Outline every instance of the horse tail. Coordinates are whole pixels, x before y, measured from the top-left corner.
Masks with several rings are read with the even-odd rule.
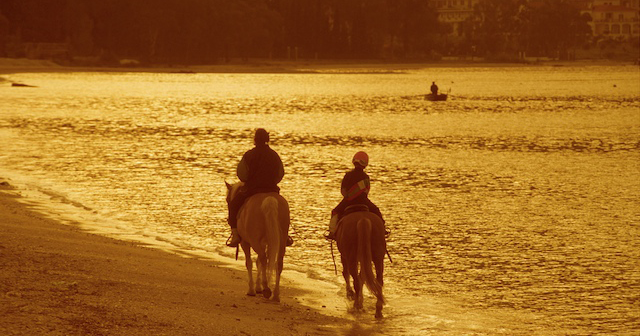
[[[357,252],[357,258],[360,265],[360,275],[361,279],[367,287],[379,300],[384,302],[384,298],[381,284],[377,280],[373,273],[371,237],[372,233],[372,224],[370,220],[366,218],[362,218],[356,223],[357,229],[358,243]]]
[[[261,208],[265,216],[267,243],[267,279],[270,280],[272,276],[277,270],[278,259],[282,242],[281,239],[281,231],[278,219],[278,201],[275,197],[269,196],[262,201]]]

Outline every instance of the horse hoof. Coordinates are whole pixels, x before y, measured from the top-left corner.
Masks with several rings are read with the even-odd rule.
[[[271,297],[271,290],[269,288],[265,288],[262,293],[264,297],[268,299],[269,298]]]
[[[348,299],[353,301],[354,299],[355,301],[355,293],[353,292],[347,292],[347,297]]]
[[[383,314],[380,312],[376,312],[375,317],[377,319],[381,319],[383,318]]]
[[[252,291],[250,291],[246,293],[248,294],[246,295],[251,296],[256,296],[256,293]]]

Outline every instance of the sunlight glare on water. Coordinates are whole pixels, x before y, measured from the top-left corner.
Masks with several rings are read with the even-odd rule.
[[[381,208],[392,234],[387,245],[394,262],[385,267],[385,290],[389,298],[385,322],[364,324],[386,334],[440,333],[517,334],[589,334],[632,333],[638,330],[639,268],[639,227],[640,73],[632,67],[518,67],[510,68],[440,68],[388,73],[260,74],[40,73],[8,75],[9,79],[39,86],[34,90],[18,90],[0,86],[0,137],[4,146],[0,159],[3,169],[29,178],[67,202],[121,222],[131,231],[187,248],[205,249],[229,256],[233,253],[222,246],[228,235],[224,181],[234,181],[235,166],[244,152],[250,148],[253,129],[263,127],[271,131],[272,145],[284,160],[286,175],[280,186],[291,206],[295,246],[287,250],[284,267],[342,286],[342,280],[334,275],[329,245],[323,238],[331,209],[340,201],[339,185],[354,152],[365,149],[370,155],[371,199]],[[435,103],[422,99],[433,79],[452,96],[448,101]]]

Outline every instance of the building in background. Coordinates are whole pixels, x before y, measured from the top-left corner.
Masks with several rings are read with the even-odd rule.
[[[590,23],[594,37],[608,37],[619,41],[637,39],[640,37],[640,0],[592,0],[589,8],[583,9],[583,13],[588,13],[592,19]]]
[[[606,37],[618,40],[630,40],[640,38],[640,0],[569,0],[581,13],[589,15],[592,19],[589,23],[594,37]],[[449,37],[462,37],[469,30],[464,27],[469,18],[473,17],[476,5],[485,0],[433,0],[432,5],[436,10],[439,22],[447,25],[451,28],[448,31]],[[537,0],[531,0],[528,2],[534,2]]]
[[[436,9],[438,16],[439,23],[444,23],[450,27],[449,35],[455,37],[461,37],[466,33],[465,25],[469,18],[470,18],[474,15],[475,7],[481,0],[436,0],[432,2],[432,6]]]

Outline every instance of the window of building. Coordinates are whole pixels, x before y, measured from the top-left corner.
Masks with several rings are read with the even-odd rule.
[[[626,35],[629,35],[631,32],[631,28],[629,24],[626,24],[622,25],[622,33]]]
[[[609,33],[609,28],[608,24],[597,24],[596,27],[596,35],[605,35]]]
[[[614,34],[620,34],[620,25],[616,24],[612,25],[611,29],[611,33]]]

